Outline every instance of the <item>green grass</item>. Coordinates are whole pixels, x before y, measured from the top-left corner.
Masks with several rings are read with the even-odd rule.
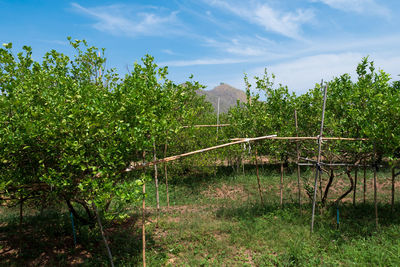
[[[148,184],[147,250],[147,266],[332,266],[400,266],[400,219],[398,215],[400,207],[397,201],[393,215],[390,209],[390,188],[387,183],[391,172],[385,171],[379,173],[378,180],[380,191],[378,195],[379,203],[379,230],[375,226],[372,184],[372,174],[368,173],[367,201],[363,205],[362,192],[362,171],[359,175],[358,185],[357,205],[353,207],[351,193],[340,206],[340,228],[336,224],[336,207],[331,204],[349,185],[344,176],[340,178],[343,182],[334,184],[335,188],[330,195],[330,203],[326,208],[318,207],[314,234],[310,236],[311,203],[303,191],[302,197],[303,203],[300,213],[297,201],[296,176],[291,173],[285,175],[284,204],[280,209],[279,196],[279,187],[280,175],[275,167],[265,168],[261,175],[264,203],[260,202],[254,170],[247,170],[248,175],[220,174],[215,177],[192,177],[183,182],[170,184],[170,209],[166,209],[165,186],[160,183],[161,212],[157,218],[155,206],[155,192],[153,184]],[[0,263],[13,266],[28,265],[69,265],[75,261],[85,266],[107,265],[107,257],[97,228],[92,229],[78,226],[78,247],[74,249],[71,233],[71,228],[68,213],[48,210],[40,215],[33,213],[24,219],[23,243],[21,252],[3,253]],[[133,218],[117,225],[106,223],[111,249],[117,266],[136,266],[141,264],[141,244],[139,214],[133,214]],[[18,219],[17,211],[2,210],[0,219],[4,222],[0,227],[0,247],[19,249]],[[312,171],[302,173],[304,177],[313,177]],[[398,200],[400,195],[396,194]]]

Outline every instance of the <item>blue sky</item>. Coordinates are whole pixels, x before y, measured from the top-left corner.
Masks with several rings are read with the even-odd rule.
[[[0,43],[13,42],[16,51],[24,45],[32,45],[35,58],[39,61],[45,52],[52,49],[71,54],[66,37],[70,36],[74,39],[85,39],[92,45],[106,48],[107,66],[117,68],[119,73],[124,74],[137,61],[147,53],[153,55],[160,66],[169,65],[169,78],[177,82],[184,82],[190,75],[210,89],[222,82],[244,89],[243,76],[246,72],[250,77],[262,74],[265,68],[277,76],[276,80],[298,93],[304,92],[322,79],[327,80],[344,73],[354,74],[356,66],[363,56],[370,56],[376,66],[391,74],[394,80],[398,80],[400,72],[400,0],[379,1],[375,0],[251,0],[247,1],[227,0],[111,1],[64,1],[60,0],[36,1],[0,1]]]

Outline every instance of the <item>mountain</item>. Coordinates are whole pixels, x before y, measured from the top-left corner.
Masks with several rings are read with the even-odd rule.
[[[205,95],[205,99],[209,102],[211,102],[216,112],[217,110],[218,97],[220,99],[220,113],[226,113],[232,105],[234,107],[239,99],[242,102],[246,102],[246,95],[244,91],[240,90],[222,82],[220,85],[211,90],[199,90],[196,92],[200,95]]]

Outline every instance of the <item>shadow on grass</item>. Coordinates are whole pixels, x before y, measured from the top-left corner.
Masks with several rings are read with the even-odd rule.
[[[90,229],[89,227],[76,224],[77,240],[77,245],[75,248],[74,243],[70,218],[68,213],[63,213],[59,211],[52,211],[50,210],[40,214],[25,217],[21,228],[19,225],[19,217],[15,215],[3,215],[2,222],[0,225],[0,265],[5,266],[69,266],[73,265],[96,266],[104,266],[108,265],[108,259],[100,233],[97,227]],[[115,265],[136,266],[141,262],[141,250],[142,246],[140,230],[137,224],[137,218],[133,217],[128,220],[117,224],[105,224],[105,230],[113,256]],[[155,247],[152,235],[148,235],[147,238],[149,247]]]
[[[400,226],[400,218],[399,214],[400,208],[400,203],[396,204],[392,212],[390,205],[378,204],[379,229],[376,228],[375,219],[375,208],[373,203],[359,204],[354,207],[352,204],[346,203],[339,206],[339,218],[340,226],[337,225],[337,209],[336,205],[330,204],[325,208],[316,210],[315,225],[315,230],[321,234],[329,232],[354,238],[370,236],[382,230],[395,226]],[[261,217],[266,219],[270,218],[279,219],[283,222],[293,224],[300,226],[309,227],[311,220],[311,212],[312,208],[310,204],[303,204],[300,213],[298,203],[285,203],[282,209],[278,203],[267,203],[263,205],[258,201],[252,202],[245,202],[239,203],[237,202],[232,205],[220,207],[216,212],[216,217],[230,220],[232,219],[240,221],[253,221]]]

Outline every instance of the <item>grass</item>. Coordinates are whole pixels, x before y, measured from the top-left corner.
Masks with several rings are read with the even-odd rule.
[[[300,213],[297,201],[296,176],[291,172],[285,175],[284,204],[280,209],[279,196],[279,167],[264,168],[260,176],[263,188],[264,204],[260,203],[254,170],[246,170],[247,175],[235,174],[219,174],[215,177],[191,177],[179,183],[170,185],[170,209],[166,209],[165,194],[165,187],[160,184],[161,213],[157,216],[155,208],[155,193],[153,184],[148,184],[147,245],[147,266],[314,266],[318,265],[331,266],[371,266],[400,266],[400,219],[397,215],[400,210],[400,206],[397,201],[393,215],[390,209],[390,171],[382,171],[378,173],[379,194],[379,230],[375,226],[372,184],[372,174],[368,172],[367,202],[363,205],[362,192],[362,172],[359,173],[357,203],[355,208],[352,203],[352,193],[344,199],[339,208],[340,214],[340,228],[336,224],[336,207],[332,205],[317,209],[315,232],[310,236],[310,202],[304,191],[302,195],[303,204]],[[78,237],[78,246],[74,249],[69,214],[58,209],[45,211],[41,215],[33,212],[24,218],[24,229],[22,235],[18,234],[18,210],[1,210],[0,245],[1,264],[14,266],[29,265],[67,266],[76,264],[86,266],[107,265],[107,258],[98,229],[91,229],[77,225]],[[141,244],[139,214],[133,214],[131,218],[116,224],[105,223],[116,266],[134,266],[141,265]],[[349,186],[344,176],[335,180],[334,187],[329,196],[331,203]],[[313,172],[303,170],[303,177],[313,177]],[[400,195],[396,193],[396,200]]]

